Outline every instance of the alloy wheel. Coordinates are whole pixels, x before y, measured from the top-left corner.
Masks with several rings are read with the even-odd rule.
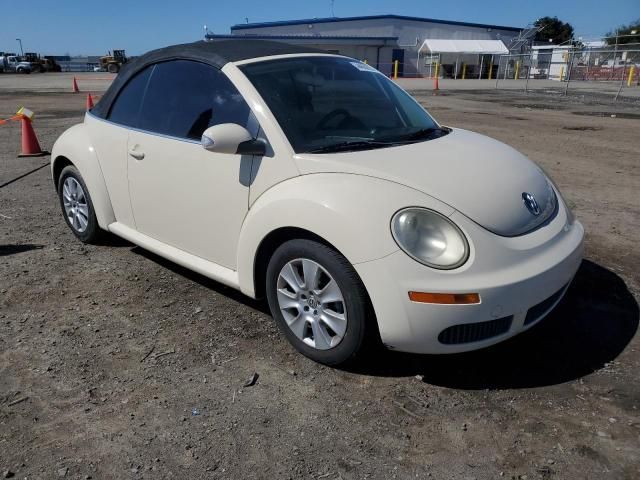
[[[302,258],[292,260],[285,264],[279,274],[277,281],[277,296],[278,304],[287,325],[295,335],[307,345],[320,350],[327,350],[336,346],[342,341],[347,329],[347,315],[344,297],[340,288],[332,276],[319,264],[309,259]]]
[[[89,209],[85,192],[78,180],[70,176],[64,180],[63,187],[63,202],[65,213],[69,222],[73,229],[82,234],[87,229],[89,220]]]

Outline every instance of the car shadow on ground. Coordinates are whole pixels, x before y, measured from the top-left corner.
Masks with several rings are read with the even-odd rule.
[[[43,245],[33,244],[15,244],[13,245],[0,245],[0,257],[12,255],[28,251],[35,250],[43,249]]]
[[[452,355],[417,355],[386,351],[351,368],[352,372],[378,376],[401,376],[422,375],[425,383],[460,389],[504,389],[549,386],[577,379],[598,370],[618,356],[632,339],[638,329],[639,317],[638,304],[622,279],[614,273],[588,260],[584,260],[572,284],[564,298],[552,313],[530,330],[503,343],[479,351]]]
[[[459,389],[498,389],[527,388],[553,385],[577,379],[600,369],[619,355],[633,338],[638,328],[640,312],[638,305],[622,278],[609,270],[585,259],[564,298],[552,313],[528,331],[498,345],[478,351],[451,355],[415,355],[379,349],[344,370],[359,374],[390,377],[423,376],[423,381],[430,384]],[[238,291],[183,267],[139,247],[133,247],[132,251],[183,277],[262,313],[270,315],[266,301],[251,299]]]
[[[206,288],[216,292],[248,307],[266,314],[270,315],[266,301],[256,300],[249,297],[237,290],[179,265],[140,247],[135,246],[132,250],[132,252],[142,256],[175,273]]]
[[[105,247],[131,247],[132,249],[136,246],[127,240],[114,234],[110,232],[101,232],[102,234],[94,243],[95,245]]]

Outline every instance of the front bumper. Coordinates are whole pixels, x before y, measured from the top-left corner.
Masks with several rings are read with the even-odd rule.
[[[471,246],[471,255],[466,264],[458,269],[450,271],[435,270],[417,263],[401,250],[379,260],[354,265],[368,291],[375,310],[382,341],[388,348],[407,352],[437,354],[462,352],[486,347],[504,340],[528,329],[549,313],[562,297],[580,265],[582,259],[584,230],[580,222],[568,223],[566,212],[562,210],[553,222],[529,234],[512,238],[501,237],[488,232],[457,212],[450,217],[466,234]],[[408,297],[408,291],[447,293],[479,293],[481,303],[469,305],[443,305],[412,302]]]

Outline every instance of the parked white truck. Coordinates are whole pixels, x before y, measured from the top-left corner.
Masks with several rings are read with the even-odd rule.
[[[0,55],[0,72],[11,72],[29,74],[32,70],[31,63],[21,60],[21,58],[15,55]]]

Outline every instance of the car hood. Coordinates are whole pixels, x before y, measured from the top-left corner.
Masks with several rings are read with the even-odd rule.
[[[401,146],[363,151],[326,154],[299,154],[294,157],[302,174],[333,172],[367,175],[399,183],[423,192],[449,205],[492,232],[504,236],[515,236],[528,232],[541,224],[555,212],[557,200],[554,191],[542,170],[527,158],[511,147],[485,136],[461,129],[453,129],[448,135],[432,140]],[[539,210],[533,205],[527,194],[534,196]]]

